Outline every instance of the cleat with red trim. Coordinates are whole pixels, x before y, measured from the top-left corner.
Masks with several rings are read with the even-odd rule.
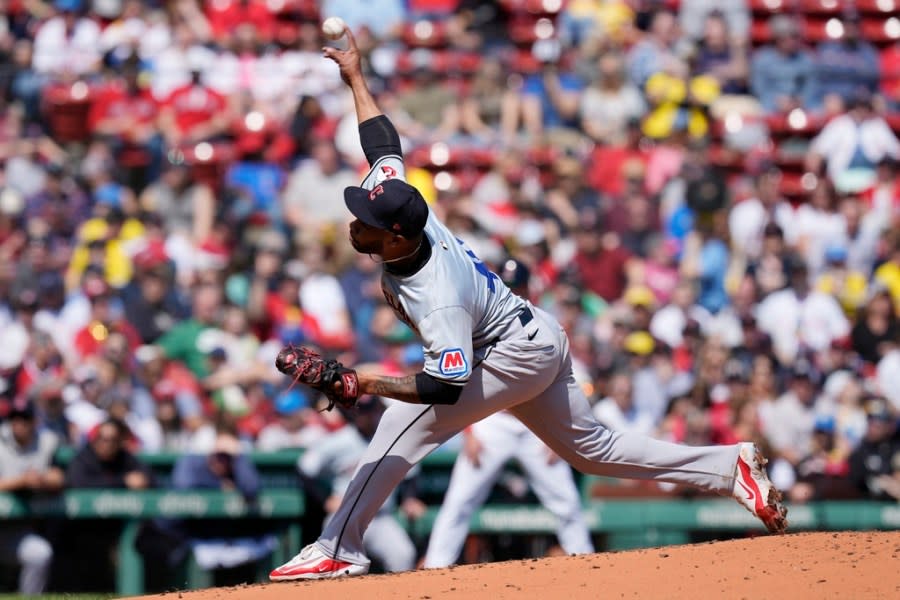
[[[322,553],[314,544],[310,544],[288,562],[272,571],[269,576],[271,581],[282,581],[336,578],[340,577],[365,575],[368,571],[368,566],[349,563],[331,558]]]
[[[770,533],[776,533],[783,534],[787,527],[787,510],[782,503],[782,495],[773,485],[766,474],[765,467],[767,461],[754,443],[742,443],[736,467],[735,482],[733,492],[735,499],[762,521]]]

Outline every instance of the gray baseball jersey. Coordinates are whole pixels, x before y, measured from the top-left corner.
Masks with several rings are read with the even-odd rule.
[[[415,331],[422,340],[425,358],[424,371],[435,378],[462,386],[470,378],[473,366],[483,358],[483,351],[504,332],[527,306],[521,298],[513,294],[492,271],[429,210],[424,243],[432,244],[432,258],[417,272],[409,276],[399,277],[385,271],[382,277],[382,287],[385,297],[397,316]],[[391,155],[378,159],[360,186],[370,190],[386,179],[395,178],[405,179],[405,170],[401,156]]]

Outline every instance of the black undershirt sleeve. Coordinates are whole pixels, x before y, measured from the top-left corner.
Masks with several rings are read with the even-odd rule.
[[[398,155],[402,156],[402,152],[399,135],[392,123],[386,116],[382,114],[367,120],[359,124],[359,130],[361,145],[367,160],[371,167],[379,158],[390,155]]]
[[[416,375],[415,380],[417,393],[420,399],[423,404],[432,404],[451,405],[457,402],[464,386],[450,384],[439,380],[424,372],[421,372]]]

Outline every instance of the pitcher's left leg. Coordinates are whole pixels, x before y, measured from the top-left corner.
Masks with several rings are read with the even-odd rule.
[[[558,456],[549,461],[551,450],[539,439],[530,433],[521,441],[520,450],[516,456],[522,465],[532,488],[542,505],[558,518],[557,535],[560,545],[567,554],[581,554],[594,552],[589,530],[583,512],[579,492],[574,480],[570,465]]]

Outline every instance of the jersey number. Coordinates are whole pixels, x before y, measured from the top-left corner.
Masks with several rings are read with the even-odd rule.
[[[478,273],[486,278],[487,282],[487,286],[490,292],[494,293],[496,288],[493,280],[499,280],[499,276],[488,269],[484,262],[479,259],[472,250],[468,248],[462,240],[456,238],[456,240],[463,248],[465,252],[472,260],[475,268]]]

